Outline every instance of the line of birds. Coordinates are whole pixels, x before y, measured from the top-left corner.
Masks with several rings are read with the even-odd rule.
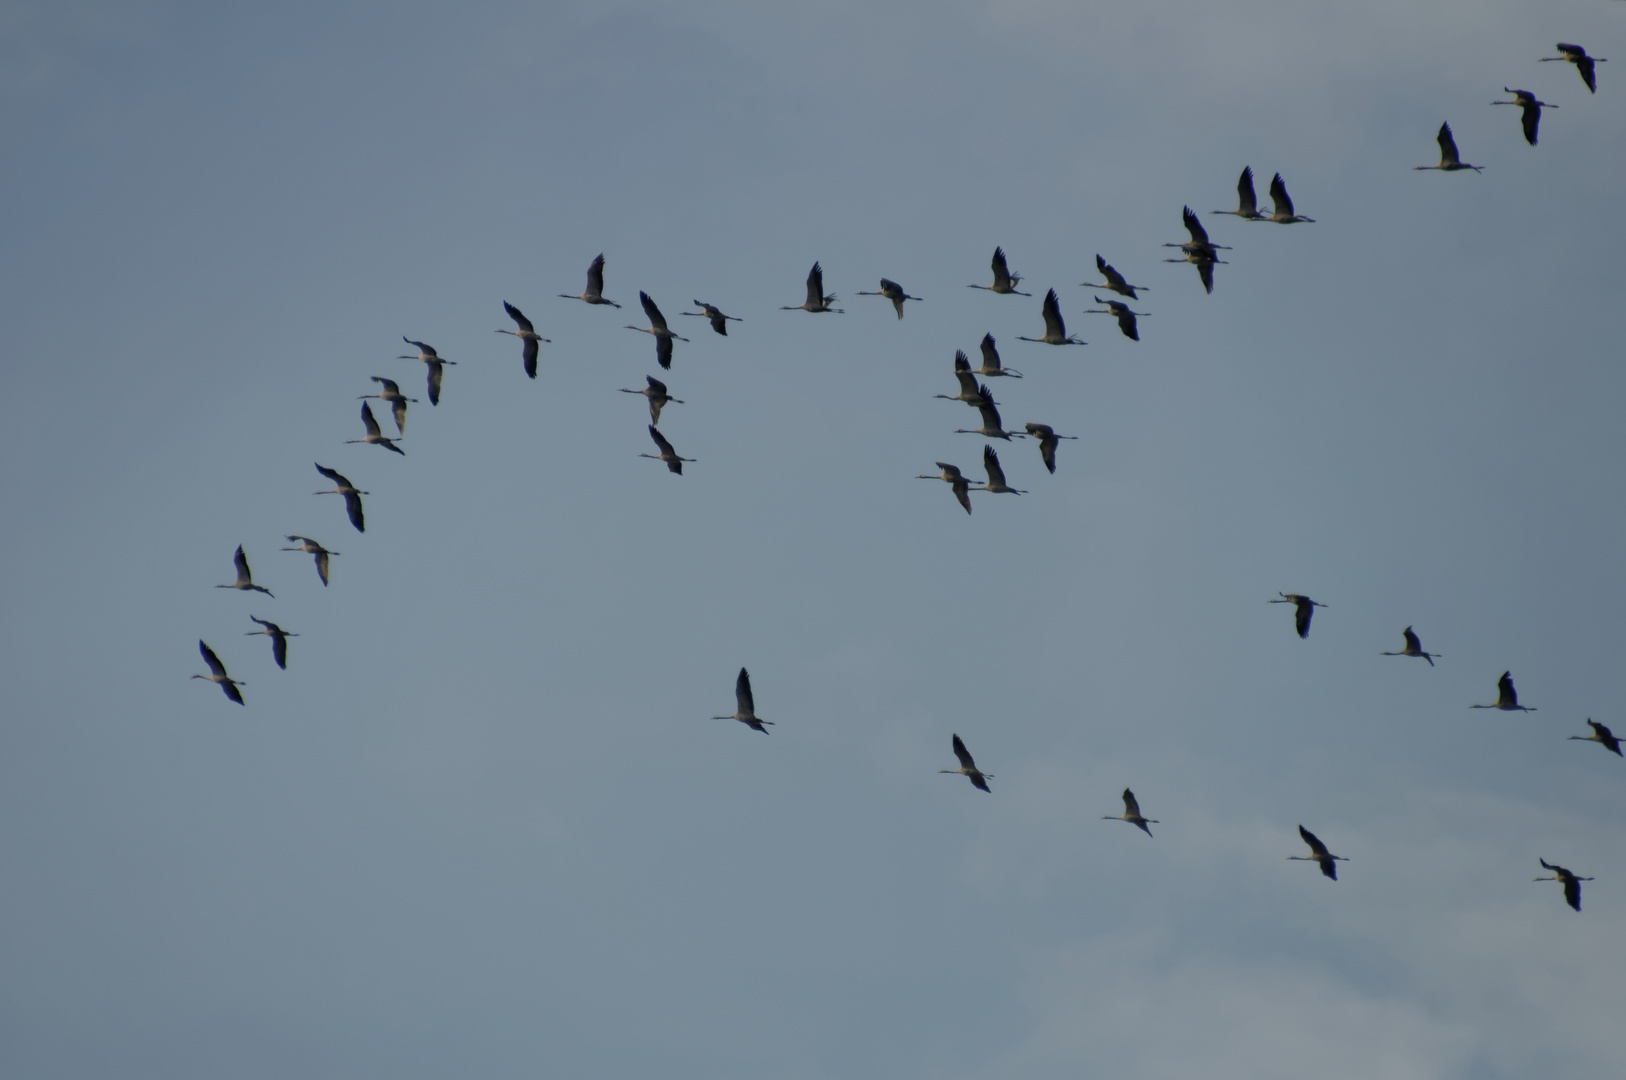
[[[1002,363],[992,332],[981,339],[982,366],[973,370],[964,351],[956,351],[954,367],[958,393],[933,395],[978,409],[981,427],[954,431],[998,439],[1035,438],[1046,470],[1055,474],[1058,442],[1079,437],[1059,434],[1047,424],[1026,422],[1023,432],[1006,431],[989,387],[977,378],[1025,378]],[[360,395],[363,438],[345,440],[346,444],[377,445],[402,457],[409,399],[394,380],[370,375],[379,392]],[[1315,219],[1298,214],[1279,171],[1269,185],[1271,213],[1260,211],[1250,165],[1238,176],[1236,209],[1210,212],[1278,224],[1313,223]],[[983,446],[984,483],[971,481],[952,463],[936,462],[940,472],[917,477],[945,481],[966,514],[972,510],[969,492],[1027,494],[1008,483],[994,446]],[[1183,257],[1163,261],[1195,265],[1206,293],[1213,293],[1213,266],[1225,264],[1217,255],[1232,248],[1212,242],[1197,215],[1186,205],[1181,217],[1190,239],[1163,245],[1180,249]],[[659,453],[637,455],[662,461],[674,475],[696,459],[681,457],[657,427],[666,404],[682,404],[661,380],[647,375],[644,389],[617,389],[645,397],[649,413],[648,433]],[[495,330],[520,339],[522,368],[528,378],[537,379],[541,344],[550,343],[521,310],[504,299],[501,306],[516,328]],[[625,327],[655,337],[657,363],[663,371],[672,369],[674,342],[691,340],[673,332],[656,302],[642,290],[638,296],[649,325]],[[1056,346],[1088,344],[1068,333],[1055,288],[1048,289],[1041,304],[1044,335],[1017,339]],[[316,493],[342,495],[349,521],[358,532],[366,531],[361,490],[337,470],[315,463],[316,470],[336,486]],[[749,672],[742,665],[735,682],[736,711],[712,719],[733,719],[764,735],[773,722],[757,716]],[[425,363],[429,404],[439,405],[445,365],[457,363],[441,357],[433,346],[402,336],[418,353],[397,356]],[[1557,108],[1526,91],[1503,87],[1513,98],[1491,104],[1520,106],[1523,135],[1531,147],[1537,144],[1541,108]],[[214,650],[200,638],[197,647],[210,673],[191,676],[217,684],[230,701],[243,705],[242,680],[232,678]],[[833,294],[825,294],[822,265],[815,261],[806,279],[804,302],[780,309],[842,314]],[[967,286],[1001,295],[1033,296],[1018,289],[1023,277],[1011,271],[1003,247],[996,247],[991,260],[992,283]],[[1311,854],[1287,856],[1291,860],[1316,862],[1325,877],[1337,880],[1336,863],[1344,860],[1301,824],[1297,830]],[[603,295],[605,258],[602,252],[589,264],[584,292],[557,295],[596,306],[622,307]],[[1112,316],[1125,338],[1139,342],[1138,319],[1150,316],[1121,302],[1093,296],[1102,307],[1084,311]],[[1133,285],[1098,253],[1094,257],[1103,281],[1079,283],[1136,300],[1147,287]],[[939,772],[966,776],[973,787],[988,793],[991,774],[981,770],[957,732],[950,745],[960,767]],[[323,587],[329,584],[329,558],[339,554],[308,537],[290,533],[282,550],[312,554]],[[270,637],[274,664],[286,671],[289,638],[298,636],[274,622],[249,614],[259,628],[244,635]],[[1596,93],[1595,64],[1605,58],[1589,57],[1581,46],[1559,43],[1559,56],[1541,59],[1573,63],[1590,92]],[[1462,162],[1448,122],[1437,133],[1441,162],[1416,169],[1481,171],[1483,167]],[[1308,637],[1314,608],[1327,606],[1298,593],[1282,593],[1270,602],[1293,605],[1297,636]],[[1580,881],[1592,881],[1541,858],[1540,863],[1551,875],[1534,879],[1561,881],[1568,906],[1580,911]],[[274,595],[254,582],[242,544],[234,551],[235,580],[215,587]],[[744,321],[707,302],[694,300],[697,309],[681,315],[705,318],[717,335],[728,336],[728,323]],[[1131,823],[1151,837],[1149,825],[1161,822],[1145,817],[1131,788],[1122,790],[1124,813],[1102,817]],[[1498,701],[1469,708],[1534,712],[1519,703],[1509,670],[1498,679]],[[887,298],[901,321],[906,301],[924,302],[884,276],[877,290],[857,294]],[[1592,734],[1568,736],[1569,740],[1593,741],[1618,756],[1625,756],[1610,728],[1587,717]],[[1423,658],[1433,667],[1438,653],[1425,652],[1412,626],[1402,630],[1404,648],[1379,655]],[[397,436],[385,437],[367,399],[390,404]]]

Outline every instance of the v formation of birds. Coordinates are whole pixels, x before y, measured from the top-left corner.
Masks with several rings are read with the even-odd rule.
[[[934,397],[960,402],[978,411],[980,427],[954,430],[997,440],[1034,439],[1044,469],[1055,474],[1058,443],[1080,437],[1058,434],[1049,424],[1026,420],[1021,431],[1007,430],[986,378],[1023,378],[1021,372],[1005,367],[991,332],[980,341],[982,365],[974,370],[963,350],[955,355],[953,369],[959,391]],[[372,375],[379,392],[360,395],[363,437],[344,442],[379,446],[402,457],[408,404],[416,404],[393,379]],[[1259,209],[1251,166],[1243,168],[1237,184],[1238,207],[1211,213],[1276,224],[1313,223],[1315,219],[1298,214],[1281,173],[1274,174],[1268,189],[1272,210]],[[936,462],[939,472],[917,477],[945,481],[966,515],[974,510],[970,492],[1028,494],[1009,485],[995,447],[985,443],[982,454],[986,481],[969,480],[953,463]],[[1214,266],[1227,264],[1217,254],[1233,248],[1212,241],[1199,216],[1186,206],[1180,216],[1190,239],[1163,245],[1180,249],[1183,256],[1163,261],[1194,265],[1206,294],[1214,291]],[[681,457],[658,427],[666,404],[684,404],[655,376],[646,376],[646,388],[620,390],[645,396],[649,415],[647,432],[659,453],[637,455],[659,460],[675,476],[696,459]],[[550,343],[519,308],[504,299],[501,307],[515,327],[495,330],[521,340],[521,367],[528,378],[537,379],[542,344]],[[625,325],[655,338],[656,362],[664,372],[673,368],[674,343],[692,340],[674,333],[653,297],[638,293],[648,326]],[[1051,287],[1041,301],[1042,336],[1016,339],[1051,345],[1087,345],[1067,330],[1058,293]],[[1542,109],[1559,107],[1527,91],[1503,87],[1513,97],[1490,104],[1518,106],[1523,137],[1530,146],[1537,146]],[[341,495],[349,523],[358,532],[366,531],[361,490],[336,469],[316,463],[315,469],[336,486],[315,493]],[[440,402],[445,366],[458,363],[441,357],[434,346],[402,336],[418,353],[397,356],[426,364],[426,395],[432,407]],[[757,716],[749,671],[741,666],[735,682],[736,711],[712,719],[732,719],[763,735],[773,722]],[[844,314],[824,288],[822,264],[815,262],[805,281],[805,300],[781,310]],[[232,703],[246,704],[240,686],[211,647],[201,639],[197,647],[210,673],[191,676],[217,684]],[[1003,248],[996,248],[991,259],[992,283],[967,286],[1003,296],[1032,297],[1018,288],[1023,277],[1011,271]],[[1113,292],[1134,303],[1148,286],[1132,284],[1098,253],[1094,263],[1103,280],[1081,283],[1082,287]],[[1441,156],[1438,164],[1413,166],[1417,170],[1481,172],[1484,167],[1463,162],[1448,121],[1435,134]],[[1327,879],[1337,881],[1337,862],[1346,861],[1300,823],[1297,831],[1311,853],[1286,858],[1314,862]],[[993,774],[981,771],[959,733],[951,733],[951,749],[960,767],[939,772],[966,776],[974,787],[990,794]],[[584,292],[557,296],[618,309],[623,305],[605,296],[605,256],[600,253],[589,265]],[[1092,294],[1101,307],[1083,310],[1112,316],[1124,338],[1139,342],[1139,320],[1151,314]],[[1607,58],[1589,56],[1581,46],[1560,42],[1557,56],[1541,59],[1574,64],[1588,93],[1596,93],[1595,65]],[[1299,593],[1280,593],[1268,603],[1292,605],[1296,636],[1308,639],[1315,610],[1329,606]],[[280,550],[311,554],[322,585],[328,587],[330,557],[341,554],[308,537],[292,534]],[[275,667],[287,669],[288,639],[299,635],[251,614],[248,618],[260,627],[243,635],[270,637]],[[1539,858],[1548,875],[1534,879],[1560,881],[1568,906],[1580,912],[1580,882],[1592,880]],[[1537,709],[1520,704],[1510,670],[1497,679],[1497,701],[1468,705],[1473,709],[1532,712]],[[884,276],[876,289],[856,292],[889,300],[899,321],[904,318],[906,302],[925,302]],[[234,551],[235,580],[215,587],[275,595],[254,581],[243,545]],[[728,336],[728,323],[745,321],[697,298],[697,310],[680,313],[706,319],[715,334]],[[1426,652],[1412,626],[1402,629],[1403,648],[1380,655],[1424,659],[1431,668],[1442,654]],[[1594,741],[1604,750],[1623,757],[1619,741],[1606,725],[1586,718],[1591,734],[1567,736],[1571,740]],[[1102,817],[1132,823],[1149,837],[1153,835],[1131,788],[1123,789],[1124,814]],[[386,437],[367,400],[389,404],[396,435]]]

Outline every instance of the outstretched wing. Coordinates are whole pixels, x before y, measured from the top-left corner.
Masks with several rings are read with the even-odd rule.
[[[749,675],[747,669],[742,667],[737,678],[736,687],[736,699],[739,710],[746,715],[754,715],[754,700]]]
[[[1300,825],[1299,830],[1301,837],[1317,858],[1325,858],[1329,853],[1325,845],[1312,833]]]
[[[521,331],[529,333],[534,331],[533,325],[521,311],[506,301],[503,301],[503,307],[508,316],[514,321]]]
[[[969,770],[976,770],[975,762],[958,735],[954,733],[952,743],[954,753],[962,768]]]

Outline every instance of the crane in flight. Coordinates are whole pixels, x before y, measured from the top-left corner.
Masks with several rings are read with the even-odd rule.
[[[891,301],[895,309],[897,318],[901,320],[903,316],[903,305],[905,300],[914,300],[919,301],[923,298],[909,295],[898,283],[882,277],[880,281],[879,291],[871,292],[860,290],[856,295],[877,295],[885,297]]]
[[[1279,172],[1273,176],[1269,190],[1274,206],[1273,212],[1263,219],[1275,223],[1289,224],[1299,222],[1312,223],[1316,220],[1295,213],[1294,206]]]
[[[971,513],[972,509],[968,494],[972,482],[965,478],[957,466],[941,462],[934,463],[943,471],[939,474],[922,474],[915,477],[925,479],[939,479],[950,484],[953,494],[967,514]]]
[[[364,401],[361,411],[361,418],[364,424],[366,435],[361,439],[345,440],[346,444],[356,443],[380,445],[404,457],[404,451],[397,446],[393,440],[382,435],[381,429],[372,412],[368,403]]]
[[[1104,299],[1093,295],[1095,302],[1107,305],[1100,309],[1086,309],[1086,313],[1105,313],[1115,317],[1122,333],[1132,340],[1139,342],[1137,320],[1137,315],[1144,317],[1150,313],[1134,313],[1128,305],[1118,301]]]
[[[1006,257],[1001,247],[996,247],[991,263],[993,275],[993,285],[989,286],[974,284],[969,287],[990,291],[1000,294],[1012,294],[1031,297],[1030,293],[1021,292],[1014,287],[1022,280],[1021,275],[1011,273],[1008,269]]]
[[[329,556],[341,554],[327,549],[317,542],[309,538],[296,535],[287,535],[286,539],[292,542],[297,542],[298,546],[281,548],[282,551],[298,551],[313,555],[317,571],[324,586],[328,586]]]
[[[1403,650],[1392,652],[1383,652],[1379,655],[1390,656],[1402,656],[1423,658],[1433,667],[1433,657],[1442,654],[1432,654],[1422,650],[1418,636],[1414,633],[1412,628],[1409,626],[1403,630],[1404,646]]]
[[[660,451],[656,456],[645,453],[636,455],[663,461],[671,473],[681,475],[683,462],[693,462],[697,460],[684,458],[678,455],[670,444],[653,425],[648,425],[648,432]]]
[[[200,653],[210,670],[211,674],[193,674],[190,678],[207,680],[219,685],[229,699],[240,705],[246,704],[238,687],[247,683],[230,678],[223,664],[209,646],[200,639],[198,644]]]
[[[1575,65],[1580,76],[1591,93],[1596,93],[1595,62],[1606,62],[1606,58],[1589,57],[1582,46],[1571,44],[1559,43],[1555,46],[1561,55],[1556,57],[1541,58],[1542,62],[1551,61],[1569,62]]]
[[[692,301],[703,310],[696,312],[682,312],[683,315],[704,317],[708,319],[713,330],[720,335],[727,336],[726,321],[743,321],[742,319],[724,314],[720,309],[713,305],[697,300]]]
[[[1538,711],[1534,708],[1522,706],[1518,703],[1517,694],[1509,671],[1505,671],[1498,681],[1498,700],[1492,704],[1473,704],[1468,707],[1476,709],[1487,709],[1492,708],[1504,711]]]
[[[954,373],[959,385],[959,392],[954,395],[935,394],[934,398],[960,401],[975,407],[986,401],[992,401],[987,395],[987,387],[979,385],[963,350],[957,350],[954,362]]]
[[[1492,102],[1493,105],[1518,105],[1521,110],[1521,124],[1524,137],[1529,145],[1536,146],[1538,139],[1538,129],[1542,107],[1554,108],[1559,106],[1538,100],[1528,91],[1504,87],[1504,91],[1514,95],[1513,100]]]
[[[601,252],[590,264],[587,273],[586,290],[580,295],[558,294],[561,298],[578,299],[592,305],[608,305],[619,309],[622,305],[603,297],[604,256]]]
[[[1152,823],[1160,823],[1155,819],[1145,819],[1142,814],[1132,790],[1126,787],[1122,796],[1126,811],[1121,815],[1103,815],[1103,820],[1121,820],[1132,824],[1138,827],[1150,837],[1153,835],[1147,826]]]
[[[644,292],[640,291],[639,295],[642,307],[651,324],[649,327],[638,327],[627,323],[626,328],[650,334],[656,338],[658,363],[664,369],[670,369],[672,360],[673,339],[689,342],[689,339],[677,335],[668,328],[666,321],[655,302]]]
[[[1042,460],[1050,473],[1055,474],[1055,453],[1060,439],[1076,440],[1080,437],[1057,435],[1050,425],[1032,422],[1026,422],[1025,427],[1027,434],[1038,441]]]
[[[1045,334],[1037,339],[1018,335],[1018,340],[1029,341],[1054,345],[1084,345],[1088,343],[1067,334],[1064,321],[1059,309],[1059,301],[1053,288],[1047,292],[1042,304],[1042,314],[1045,325]]]
[[[617,388],[622,392],[647,396],[652,424],[658,424],[660,413],[667,403],[685,403],[680,399],[675,399],[668,394],[667,385],[651,376],[646,376],[647,387],[641,391],[624,388]]]
[[[518,327],[518,330],[498,329],[494,331],[518,337],[523,341],[522,360],[524,370],[528,377],[534,380],[537,375],[539,343],[551,343],[550,339],[542,338],[534,329],[532,322],[518,309],[505,300],[502,305],[505,311]]]
[[[1280,599],[1266,601],[1270,603],[1289,603],[1295,606],[1295,625],[1298,635],[1302,639],[1307,638],[1314,607],[1326,607],[1327,605],[1316,602],[1304,595],[1279,593]]]
[[[1127,283],[1126,279],[1100,256],[1096,254],[1096,266],[1106,279],[1103,283],[1080,283],[1081,287],[1103,288],[1128,297],[1132,300],[1138,299],[1137,290],[1151,291],[1146,286],[1135,286]]]
[[[1531,879],[1535,881],[1553,880],[1563,882],[1565,902],[1576,912],[1580,912],[1580,882],[1595,880],[1591,877],[1582,877],[1561,866],[1546,863],[1544,858],[1537,858],[1543,868],[1553,872],[1551,875]]]
[[[1593,734],[1586,736],[1569,736],[1568,740],[1594,741],[1618,756],[1623,756],[1619,741],[1607,726],[1587,718],[1586,722],[1592,730]]]
[[[768,734],[764,725],[773,725],[772,721],[764,720],[756,715],[754,709],[754,700],[748,670],[742,666],[737,677],[735,689],[737,708],[735,714],[714,716],[713,719],[734,719],[761,733]]]
[[[1349,861],[1347,858],[1331,854],[1323,843],[1311,832],[1299,825],[1299,834],[1312,851],[1311,856],[1288,856],[1288,860],[1309,861],[1317,862],[1324,876],[1332,880],[1337,881],[1336,861]]]
[[[983,456],[983,461],[988,480],[984,486],[980,489],[992,493],[1003,493],[1026,494],[1026,491],[1012,488],[1007,483],[996,452],[992,446],[985,444]]]
[[[974,787],[991,793],[986,781],[993,776],[978,769],[971,755],[958,735],[954,733],[952,745],[954,753],[960,764],[958,769],[940,769],[940,773],[966,775]]]
[[[245,553],[242,545],[237,546],[234,556],[234,563],[236,570],[236,579],[233,583],[216,585],[217,588],[230,588],[242,591],[258,591],[264,593],[269,597],[275,598],[268,589],[253,583]]]
[[[985,333],[980,345],[982,364],[974,373],[986,377],[999,377],[1003,376],[1021,378],[1023,377],[1021,373],[1003,366],[995,344],[995,340],[991,333]]]
[[[1413,171],[1439,170],[1444,171],[1453,171],[1470,170],[1481,173],[1483,167],[1462,162],[1449,123],[1443,122],[1437,134],[1437,140],[1441,153],[1441,161],[1434,165],[1415,166]]]
[[[401,394],[398,384],[394,381],[386,378],[374,376],[370,380],[380,384],[381,392],[377,394],[361,395],[357,398],[362,400],[373,398],[389,402],[392,406],[393,418],[398,431],[398,435],[403,436],[408,402],[417,403],[417,399],[410,399]]]
[[[1238,195],[1238,208],[1234,210],[1226,210],[1212,211],[1213,214],[1225,214],[1237,216],[1246,220],[1265,220],[1265,215],[1261,214],[1257,208],[1257,199],[1254,187],[1251,166],[1245,166],[1240,176],[1237,187]]]
[[[823,295],[822,269],[820,263],[815,261],[806,281],[806,298],[802,304],[781,306],[781,310],[802,310],[812,313],[844,313],[844,309],[838,309],[831,306],[836,299],[835,294]]]
[[[336,488],[315,492],[315,494],[334,493],[344,497],[347,514],[354,528],[359,532],[364,532],[365,526],[362,503],[359,496],[371,493],[357,489],[350,481],[337,471],[315,464],[316,469],[325,477],[335,482]]]
[[[403,336],[402,341],[419,348],[420,352],[416,355],[401,354],[398,358],[420,360],[428,366],[427,378],[428,396],[433,406],[438,405],[443,377],[443,365],[458,363],[440,357],[434,348],[422,342],[414,341]]]
[[[1002,426],[1001,417],[986,385],[981,385],[979,390],[984,400],[975,404],[983,424],[977,429],[955,429],[955,433],[967,433],[978,434],[988,438],[1001,438],[1008,442],[1014,437],[1019,438],[1026,436],[1021,433],[1006,431]]]
[[[251,620],[263,628],[256,631],[245,632],[245,636],[265,635],[272,638],[273,656],[275,662],[280,669],[286,669],[287,647],[287,638],[300,635],[287,632],[273,622],[262,620],[250,615]]]

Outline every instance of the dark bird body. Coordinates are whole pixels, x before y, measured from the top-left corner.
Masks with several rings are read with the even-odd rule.
[[[1267,601],[1271,603],[1289,603],[1295,606],[1295,625],[1298,635],[1302,639],[1307,638],[1309,631],[1314,608],[1328,606],[1314,601],[1308,597],[1298,594],[1279,593],[1280,599]]]
[[[737,677],[735,690],[737,707],[735,714],[714,716],[713,719],[734,719],[757,731],[767,734],[765,726],[774,723],[760,718],[754,712],[754,701],[749,674],[746,668],[742,667]]]
[[[1332,880],[1337,881],[1336,861],[1350,861],[1346,858],[1331,854],[1323,843],[1311,832],[1299,825],[1299,833],[1312,852],[1312,856],[1289,856],[1288,859],[1292,860],[1317,862],[1324,876]]]

